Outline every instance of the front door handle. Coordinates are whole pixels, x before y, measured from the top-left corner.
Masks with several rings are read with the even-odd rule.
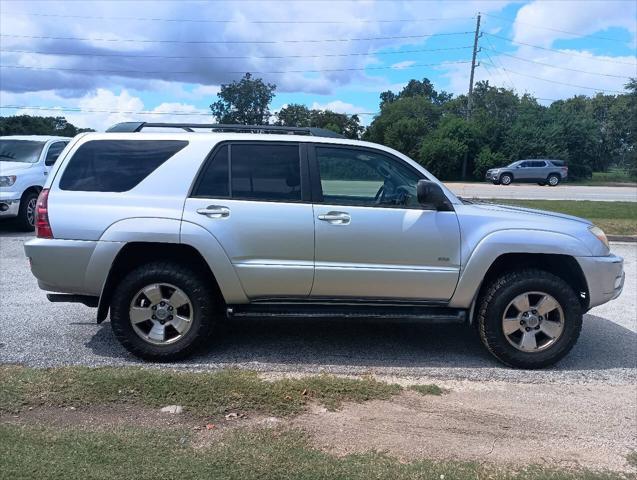
[[[318,219],[335,225],[345,225],[350,223],[351,219],[350,215],[347,212],[331,211],[326,214],[322,214],[318,216]]]
[[[208,207],[202,208],[197,209],[196,212],[201,215],[204,215],[210,218],[222,218],[230,216],[230,209],[224,206],[213,205],[209,205]]]

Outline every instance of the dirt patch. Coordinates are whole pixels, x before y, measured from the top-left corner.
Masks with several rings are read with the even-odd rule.
[[[427,396],[407,391],[389,401],[372,401],[361,404],[347,404],[340,411],[332,412],[317,408],[292,420],[291,425],[307,431],[317,446],[332,453],[341,455],[373,450],[387,452],[405,461],[426,458],[473,461],[524,466],[531,464],[635,472],[624,457],[637,446],[637,390],[635,386],[571,386],[490,384],[467,384],[441,397]]]

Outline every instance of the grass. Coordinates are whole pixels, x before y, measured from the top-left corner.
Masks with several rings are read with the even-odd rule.
[[[593,172],[591,179],[572,181],[568,180],[568,184],[591,185],[589,186],[600,185],[602,186],[607,185],[611,186],[616,185],[637,185],[637,180],[634,176],[630,176],[627,170],[614,168],[609,170],[608,172]]]
[[[193,449],[197,433],[183,430],[143,430],[121,429],[110,431],[69,429],[65,430],[7,425],[0,425],[0,471],[3,478],[18,480],[27,479],[93,480],[118,478],[133,479],[193,479],[202,478],[232,480],[269,479],[285,480],[334,479],[429,479],[464,480],[486,479],[501,480],[509,479],[532,480],[585,480],[618,478],[609,474],[584,471],[554,470],[538,467],[529,467],[518,471],[476,463],[448,461],[442,462],[426,460],[404,463],[384,454],[370,453],[337,457],[312,447],[306,434],[295,430],[267,429],[236,430],[226,433],[221,439]]]
[[[253,411],[282,416],[300,413],[305,410],[309,401],[315,401],[330,409],[338,408],[342,402],[360,402],[375,399],[387,399],[403,390],[400,386],[377,381],[371,378],[353,379],[326,375],[312,376],[295,379],[282,379],[270,382],[260,379],[256,373],[233,369],[207,373],[173,372],[135,368],[89,368],[75,367],[48,369],[37,369],[15,366],[0,366],[0,412],[16,412],[29,407],[48,406],[69,406],[80,407],[88,405],[131,404],[157,408],[173,404],[182,405],[188,412],[201,416],[214,416],[229,411]]]
[[[637,468],[637,451],[632,451],[634,452],[629,453],[626,457],[628,464],[635,468]]]
[[[563,213],[589,219],[604,230],[606,234],[615,235],[637,235],[637,202],[609,202],[587,201],[557,200],[529,200],[507,199],[492,199],[488,202],[526,207]]]
[[[434,384],[427,384],[425,385],[414,385],[410,386],[410,390],[415,391],[423,395],[429,395],[440,396],[447,391]]]

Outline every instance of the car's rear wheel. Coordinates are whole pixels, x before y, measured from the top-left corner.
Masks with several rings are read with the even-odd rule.
[[[32,191],[24,194],[20,202],[18,213],[16,220],[18,228],[23,231],[34,231],[35,227],[35,216],[38,194],[37,192]]]
[[[580,334],[582,323],[582,310],[576,294],[568,283],[551,273],[539,270],[531,269],[504,274],[489,285],[480,300],[477,321],[481,340],[492,355],[502,362],[513,367],[530,369],[543,368],[553,364],[565,356],[575,344]]]
[[[130,272],[121,282],[114,291],[111,306],[111,323],[114,334],[126,349],[140,358],[156,361],[174,361],[188,356],[205,343],[218,319],[217,297],[207,278],[194,269],[170,262],[158,262],[144,265]]]
[[[512,183],[513,179],[512,175],[505,173],[500,176],[500,183],[503,185],[509,185]]]
[[[547,179],[547,181],[548,185],[553,187],[558,185],[560,182],[560,176],[555,174],[551,174]]]

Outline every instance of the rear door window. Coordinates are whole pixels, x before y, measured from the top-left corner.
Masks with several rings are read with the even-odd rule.
[[[299,143],[267,143],[233,143],[222,146],[207,163],[193,191],[193,196],[206,198],[225,197],[263,201],[297,202],[302,199]]]
[[[81,145],[70,160],[60,181],[61,190],[80,191],[111,192],[122,192],[131,190],[167,160],[188,145],[188,141],[164,140],[93,140]]]

